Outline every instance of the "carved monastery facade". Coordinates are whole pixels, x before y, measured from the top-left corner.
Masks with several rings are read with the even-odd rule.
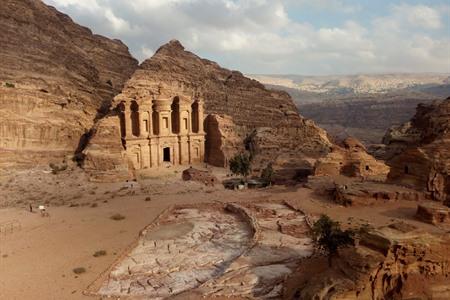
[[[185,165],[203,162],[205,150],[205,135],[203,126],[204,118],[203,102],[200,98],[180,96],[160,96],[148,96],[142,99],[123,99],[119,105],[122,142],[126,150],[126,154],[134,169],[144,169],[170,165]]]

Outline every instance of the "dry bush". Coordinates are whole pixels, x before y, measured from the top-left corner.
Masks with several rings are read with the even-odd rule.
[[[125,219],[126,217],[118,213],[113,215],[110,217],[110,219],[118,221]]]
[[[104,250],[100,250],[96,251],[93,255],[94,257],[98,257],[107,255],[107,252]]]
[[[75,274],[81,274],[86,272],[86,269],[83,267],[76,267],[78,268],[74,268],[73,271]]]

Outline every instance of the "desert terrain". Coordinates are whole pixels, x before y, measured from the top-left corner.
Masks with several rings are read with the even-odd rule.
[[[447,94],[448,74],[421,74],[355,75],[344,77],[278,77],[271,83],[286,85],[285,89],[272,89],[269,76],[259,78],[264,83],[191,52],[192,44],[170,38],[148,50],[140,63],[124,42],[95,33],[42,0],[3,0],[0,15],[0,181],[0,299],[133,299],[292,299],[313,300],[450,299],[450,99]],[[336,102],[309,103],[318,95]],[[305,111],[299,106],[295,95],[305,96]],[[122,19],[111,18],[117,26],[126,26]]]
[[[155,220],[164,210],[173,205],[197,205],[203,203],[245,203],[286,201],[306,214],[317,215],[324,213],[345,224],[369,224],[375,227],[399,221],[406,222],[423,230],[441,234],[446,232],[430,224],[422,223],[415,218],[417,203],[413,201],[394,201],[371,207],[345,207],[332,202],[325,197],[301,185],[291,186],[274,186],[259,190],[234,191],[225,189],[220,185],[206,187],[201,183],[181,181],[180,169],[166,169],[146,176],[134,182],[92,184],[88,182],[80,170],[67,170],[54,176],[48,168],[16,173],[1,174],[2,203],[9,199],[7,207],[0,210],[0,218],[2,226],[0,255],[1,263],[0,276],[2,299],[90,299],[82,293],[125,252],[137,238],[140,231]],[[227,178],[224,169],[213,168],[213,173],[221,179]],[[41,217],[37,205],[45,205],[50,216]],[[73,273],[75,268],[85,268],[86,272],[79,274]],[[123,215],[123,220],[110,219],[117,214]],[[24,197],[23,192],[26,186],[33,187]],[[102,250],[107,254],[96,257],[95,253]],[[33,205],[33,212],[29,212],[29,204]],[[13,222],[12,229],[5,224]]]

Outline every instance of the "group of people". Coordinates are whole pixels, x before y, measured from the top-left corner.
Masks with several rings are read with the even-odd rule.
[[[42,217],[49,217],[49,213],[46,210],[45,206],[43,205],[39,205],[38,208]],[[31,203],[29,205],[29,210],[32,214],[33,210],[33,207]]]

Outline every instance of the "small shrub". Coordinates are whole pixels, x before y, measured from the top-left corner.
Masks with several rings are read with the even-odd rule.
[[[85,273],[86,271],[87,270],[83,267],[76,267],[78,268],[74,268],[73,271],[74,273],[78,275],[81,274]]]
[[[230,171],[234,174],[241,175],[245,178],[250,174],[251,166],[251,159],[250,155],[244,153],[240,153],[231,158],[229,162]]]
[[[65,171],[67,168],[68,167],[67,164],[64,163],[59,165],[52,163],[49,164],[49,165],[52,170],[52,174],[57,174],[62,171]]]
[[[96,203],[92,203],[91,206],[93,208],[98,207],[98,204]]]
[[[118,221],[125,219],[125,216],[122,215],[118,213],[113,215],[110,217],[110,219]]]
[[[145,201],[151,201],[151,197],[147,197],[146,196]]]
[[[7,82],[6,81],[5,86],[8,88],[15,88],[15,84]]]
[[[100,251],[96,251],[93,255],[95,257],[105,256],[107,253],[105,250],[98,250]]]
[[[314,223],[312,228],[313,234],[313,239],[319,249],[325,252],[328,258],[328,262],[330,267],[332,266],[332,258],[338,254],[338,249],[344,247],[354,245],[354,238],[355,232],[351,230],[342,230],[339,222],[334,221],[326,215],[322,215],[319,220]]]

